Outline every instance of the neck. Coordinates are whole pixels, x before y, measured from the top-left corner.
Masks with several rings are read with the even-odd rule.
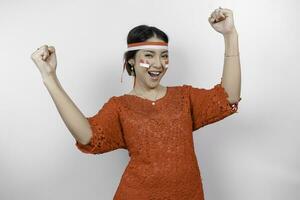
[[[134,92],[142,95],[149,96],[153,96],[157,95],[158,92],[162,90],[163,86],[159,84],[155,86],[151,87],[148,86],[144,84],[137,81],[136,80],[135,87],[133,89]]]

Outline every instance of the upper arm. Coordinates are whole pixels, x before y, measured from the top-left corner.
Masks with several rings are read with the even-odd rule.
[[[190,102],[191,112],[193,123],[193,131],[199,129],[199,128],[212,123],[220,120],[238,111],[238,103],[232,104],[228,101],[228,95],[224,88],[220,84],[216,84],[213,88],[207,89],[194,87],[190,85],[184,85],[188,90],[189,98]]]
[[[76,145],[79,150],[85,153],[96,154],[108,152],[120,148],[127,148],[124,140],[123,135],[122,129],[119,117],[118,106],[117,102],[116,102],[114,97],[111,97],[102,107],[95,115],[90,117],[86,117],[89,123],[92,130],[92,137],[89,143],[85,145],[80,143],[76,140]]]

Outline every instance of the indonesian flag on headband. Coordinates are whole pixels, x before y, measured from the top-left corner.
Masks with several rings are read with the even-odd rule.
[[[132,43],[127,45],[127,51],[137,50],[144,49],[166,49],[167,51],[168,47],[168,43],[164,42],[138,42],[136,43]]]

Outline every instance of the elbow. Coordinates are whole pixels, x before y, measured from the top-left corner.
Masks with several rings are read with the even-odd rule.
[[[89,144],[90,142],[90,140],[77,140],[80,144],[85,145]]]
[[[87,137],[78,138],[77,141],[82,144],[85,145],[89,144],[91,141],[92,136],[92,132],[90,131],[87,135]]]
[[[228,102],[231,104],[238,104],[241,100],[243,98],[237,97],[239,98],[228,98]]]

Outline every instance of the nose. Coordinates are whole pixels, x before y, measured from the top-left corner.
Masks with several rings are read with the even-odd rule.
[[[158,68],[164,67],[163,66],[162,61],[159,56],[156,56],[154,60],[153,67]]]

